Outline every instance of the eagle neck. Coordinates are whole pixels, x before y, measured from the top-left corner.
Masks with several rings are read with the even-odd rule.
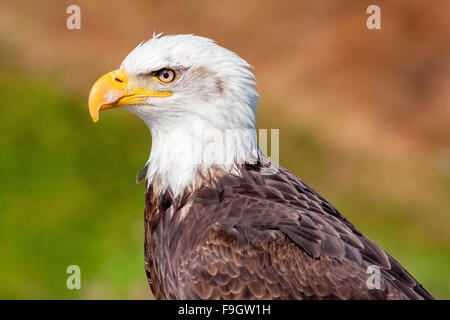
[[[147,172],[146,176],[147,186],[151,185],[160,192],[169,190],[175,197],[186,191],[192,191],[204,183],[211,176],[211,172],[220,171],[230,173],[239,174],[239,164],[254,163],[258,160],[259,151],[257,143],[255,130],[251,128],[247,129],[225,128],[218,129],[201,123],[186,123],[172,127],[150,126],[152,141],[151,153],[147,165]]]

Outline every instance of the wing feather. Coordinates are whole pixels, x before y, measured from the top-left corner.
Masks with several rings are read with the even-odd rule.
[[[177,228],[179,236],[174,243],[178,246],[172,262],[174,276],[180,283],[172,295],[182,299],[432,299],[431,295],[391,257],[358,230],[330,204],[297,177],[282,168],[276,175],[262,176],[261,171],[268,163],[243,167],[241,176],[224,175],[223,179],[216,178],[214,184],[203,187],[193,195],[189,211]],[[381,268],[381,289],[371,289],[367,288],[367,268],[370,264]]]

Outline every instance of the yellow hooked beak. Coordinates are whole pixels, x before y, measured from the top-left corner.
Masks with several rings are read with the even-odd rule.
[[[119,70],[121,69],[110,72],[97,80],[91,89],[89,96],[89,110],[93,121],[97,123],[99,116],[99,111],[105,110],[122,106],[141,104],[150,104],[144,100],[147,97],[167,97],[172,95],[172,93],[168,91],[153,91],[142,89],[130,88],[128,82],[128,76],[125,70]]]

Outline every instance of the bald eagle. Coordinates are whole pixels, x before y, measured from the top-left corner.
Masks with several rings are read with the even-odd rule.
[[[255,130],[255,114],[258,97],[249,64],[237,55],[209,39],[192,35],[161,36],[157,35],[136,47],[123,61],[120,68],[101,77],[92,87],[89,98],[89,111],[94,122],[98,121],[99,111],[121,107],[138,115],[149,127],[152,137],[151,155],[143,170],[138,174],[137,181],[146,180],[145,209],[145,268],[151,290],[157,299],[432,299],[431,295],[393,258],[361,233],[334,207],[295,175],[271,162],[258,148]]]

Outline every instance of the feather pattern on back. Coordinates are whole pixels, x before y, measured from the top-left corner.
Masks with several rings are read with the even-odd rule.
[[[146,269],[150,285],[156,298],[161,299],[432,299],[431,295],[391,257],[360,232],[330,204],[298,178],[284,169],[273,175],[261,175],[261,169],[270,165],[269,160],[261,157],[257,164],[245,164],[240,167],[240,175],[211,170],[209,175],[203,177],[203,185],[193,190],[175,197],[170,192],[154,193],[158,186],[150,185],[146,194],[145,228],[146,232],[145,251]],[[366,269],[370,265],[381,267],[381,289],[368,289],[366,282],[369,276]]]

